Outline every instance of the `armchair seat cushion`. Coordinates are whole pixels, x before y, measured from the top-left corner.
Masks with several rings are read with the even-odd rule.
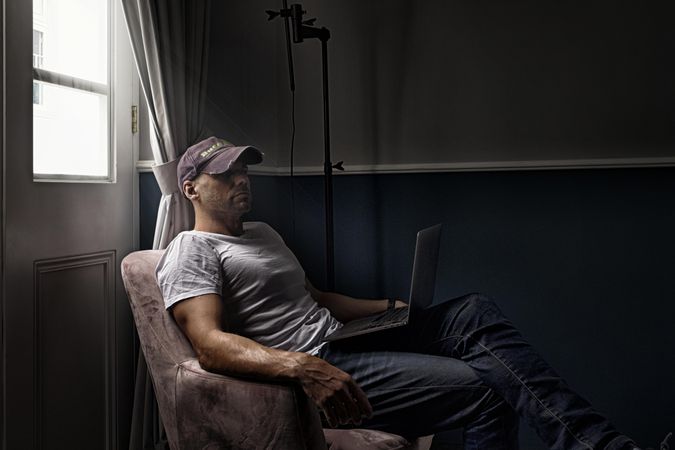
[[[400,436],[374,430],[356,429],[347,430],[329,429],[324,429],[324,434],[329,450],[389,450],[408,449],[411,445],[407,440]]]

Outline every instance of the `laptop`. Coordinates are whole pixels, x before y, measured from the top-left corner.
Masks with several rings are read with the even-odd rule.
[[[325,337],[324,341],[329,342],[406,325],[414,315],[416,311],[422,310],[431,305],[434,296],[441,229],[441,223],[422,230],[417,233],[416,246],[413,266],[409,301],[408,306],[394,309],[389,309],[381,313],[350,321],[345,324],[340,328]]]

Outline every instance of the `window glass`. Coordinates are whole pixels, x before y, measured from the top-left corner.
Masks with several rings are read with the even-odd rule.
[[[49,179],[49,175],[54,175],[56,179],[84,177],[111,180],[110,161],[110,136],[108,64],[109,60],[108,39],[109,35],[108,16],[109,0],[33,0],[33,64],[34,70],[33,93],[33,171],[37,179]]]
[[[34,14],[42,14],[45,12],[43,11],[44,5],[44,0],[33,0],[33,8]]]
[[[43,66],[44,53],[43,50],[43,32],[38,30],[33,29],[33,67],[42,68]]]
[[[108,134],[108,107],[107,96],[40,82],[34,82],[42,91],[42,102],[40,110],[34,110],[34,174],[55,174],[105,177],[108,173],[108,160],[107,151],[100,151],[107,148]]]
[[[47,70],[102,83],[107,83],[107,0],[44,0],[44,12],[43,17],[45,25],[44,34],[44,62],[42,67]]]

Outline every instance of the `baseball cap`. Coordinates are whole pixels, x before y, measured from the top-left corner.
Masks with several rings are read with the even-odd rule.
[[[240,160],[247,164],[257,164],[263,161],[263,152],[252,146],[236,146],[222,139],[212,136],[197,143],[188,148],[179,160],[177,168],[177,172],[179,188],[182,190],[183,182],[187,180],[192,180],[202,173],[211,174],[218,174],[227,172],[235,161]]]

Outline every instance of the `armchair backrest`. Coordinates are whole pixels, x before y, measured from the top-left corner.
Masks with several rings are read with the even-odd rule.
[[[150,371],[163,423],[170,441],[178,442],[178,436],[172,436],[176,431],[176,405],[174,392],[178,367],[182,362],[196,357],[191,345],[165,307],[155,274],[155,268],[164,250],[146,250],[131,253],[122,260],[121,273],[128,296],[145,358]]]
[[[298,385],[286,383],[268,383],[225,376],[204,371],[200,366],[190,343],[165,307],[155,274],[155,268],[164,251],[146,250],[129,254],[122,261],[122,277],[126,288],[142,348],[152,380],[161,417],[171,449],[177,450],[235,448],[250,450],[261,448],[324,449],[326,446],[317,409]]]

